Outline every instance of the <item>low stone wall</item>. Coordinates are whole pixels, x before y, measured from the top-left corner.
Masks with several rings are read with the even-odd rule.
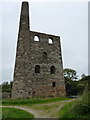
[[[10,99],[11,97],[11,92],[2,92],[2,99]]]

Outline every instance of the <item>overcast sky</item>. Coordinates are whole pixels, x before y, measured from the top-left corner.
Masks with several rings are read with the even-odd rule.
[[[30,29],[33,31],[37,31],[49,34],[52,34],[57,35],[61,37],[61,44],[62,50],[63,64],[64,68],[71,68],[77,71],[77,72],[79,76],[84,73],[87,75],[88,73],[88,4],[87,0],[85,1],[87,2],[60,2],[57,0],[53,0],[53,3],[51,0],[48,2],[41,2],[37,0],[39,2],[35,2],[35,0],[30,0],[29,4],[30,6],[29,11],[30,9]],[[19,22],[21,6],[21,1],[23,0],[18,0],[11,2],[7,0],[7,3],[6,1],[0,2],[0,12],[2,12],[0,17],[0,43],[0,58],[4,58],[2,60],[2,64],[0,59],[0,77],[1,75],[1,69],[2,71],[2,78],[3,82],[5,81],[9,81],[13,80],[13,75],[15,60],[16,48],[19,25]],[[2,53],[1,50],[1,46],[2,48]],[[2,43],[1,45],[1,41],[2,39]],[[1,66],[1,64],[2,65],[2,69]],[[2,11],[1,10],[2,7]]]

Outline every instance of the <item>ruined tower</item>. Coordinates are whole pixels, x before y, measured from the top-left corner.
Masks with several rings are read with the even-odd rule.
[[[16,58],[14,74],[14,78],[12,92],[12,98],[22,98],[46,96],[65,96],[65,83],[63,75],[63,68],[61,50],[60,37],[58,36],[42,33],[31,31],[30,32],[29,25],[29,6],[28,2],[23,2],[22,4],[20,20],[19,30],[17,46]]]

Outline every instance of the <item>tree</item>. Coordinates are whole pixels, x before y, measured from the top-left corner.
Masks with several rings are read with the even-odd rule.
[[[81,78],[85,78],[83,77],[87,76],[83,73],[81,76]]]
[[[87,83],[88,82],[90,81],[90,75],[86,76],[84,76],[80,79],[81,83],[82,81]]]
[[[85,76],[85,73],[79,81],[78,80],[78,85],[77,86],[78,92],[82,94],[84,92],[85,88],[85,86],[89,83],[90,79],[90,76]],[[89,90],[89,87],[88,88]]]
[[[66,68],[64,70],[64,76],[66,85],[66,89],[67,95],[74,95],[83,94],[83,92],[85,89],[86,84],[89,82],[90,78],[90,76],[87,76],[84,74],[81,75],[81,79],[77,81],[75,80],[78,78],[77,73],[75,70]]]
[[[75,70],[69,68],[65,68],[64,71],[64,77],[70,80],[76,80],[78,78],[77,73]]]
[[[1,86],[2,88],[2,92],[11,92],[12,90],[12,82],[10,82],[10,85],[8,82],[4,82],[4,84],[3,82]]]
[[[75,80],[78,78],[77,73],[75,70],[69,68],[65,68],[64,71],[64,76],[66,85],[66,89],[67,95],[77,95],[77,89],[76,88],[78,81]]]

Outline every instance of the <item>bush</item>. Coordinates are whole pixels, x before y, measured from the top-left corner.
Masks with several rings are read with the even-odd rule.
[[[88,85],[86,85],[84,92],[82,96],[73,106],[70,111],[75,111],[78,115],[82,115],[85,116],[90,114],[90,104],[89,97],[90,91],[88,91]]]
[[[89,97],[90,91],[88,91],[88,86],[86,85],[85,89],[82,96],[75,101],[71,102],[67,104],[62,108],[61,109],[59,112],[59,117],[62,118],[78,118],[80,120],[85,119],[83,118],[88,119],[90,118],[90,104]]]

